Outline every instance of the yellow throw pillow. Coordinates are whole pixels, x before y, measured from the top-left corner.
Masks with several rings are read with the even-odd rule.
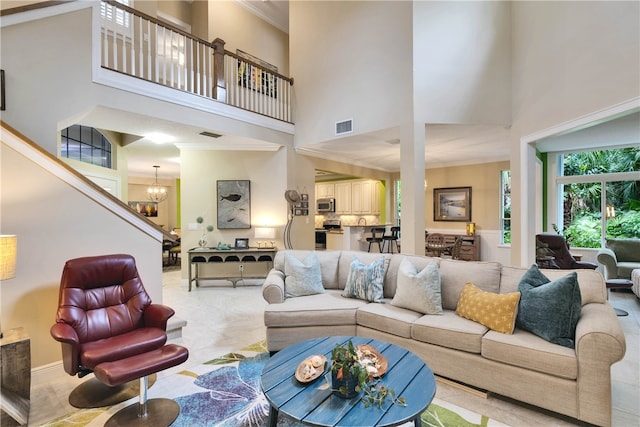
[[[520,292],[504,294],[500,294],[484,291],[475,286],[471,282],[467,282],[462,291],[456,307],[456,314],[460,316],[477,322],[495,331],[508,334],[512,334],[515,327],[515,322],[518,310],[518,306],[520,298]]]

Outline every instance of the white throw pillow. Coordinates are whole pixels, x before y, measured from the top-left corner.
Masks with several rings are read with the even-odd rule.
[[[391,302],[394,306],[405,308],[424,314],[443,314],[441,298],[441,278],[439,269],[437,263],[434,261],[429,262],[421,272],[405,257],[401,262],[398,271],[396,292]]]
[[[352,298],[356,298],[372,302],[380,302],[383,298],[383,282],[387,264],[384,256],[375,261],[369,265],[362,264],[357,257],[354,256],[351,261],[349,273],[345,287],[342,296]]]
[[[288,253],[285,253],[285,298],[317,294],[325,292],[322,280],[320,265],[316,254],[312,251],[302,262]]]

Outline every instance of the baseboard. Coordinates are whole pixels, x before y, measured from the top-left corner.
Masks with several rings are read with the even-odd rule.
[[[453,387],[464,391],[471,394],[487,399],[491,392],[469,385],[446,378],[442,377],[436,375],[435,377],[437,382],[449,385]]]

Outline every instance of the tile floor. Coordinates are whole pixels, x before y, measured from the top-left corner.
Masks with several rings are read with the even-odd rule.
[[[174,308],[177,316],[188,321],[181,337],[172,341],[190,348],[190,357],[184,364],[160,373],[158,378],[197,365],[214,357],[264,339],[263,309],[265,305],[259,285],[232,287],[215,285],[197,288],[190,292],[186,292],[186,284],[181,283],[179,271],[164,273],[163,291],[164,303]],[[627,342],[627,351],[624,359],[612,367],[613,410],[613,425],[619,427],[640,426],[640,338],[640,302],[633,294],[625,292],[611,292],[610,301],[614,306],[629,311],[629,316],[619,317]],[[448,385],[438,383],[437,397],[454,404],[486,415],[495,420],[514,426],[561,426],[584,425],[578,421],[503,398],[499,396],[480,397]],[[31,409],[29,425],[38,426],[74,410],[67,402],[68,394],[81,380],[64,374],[61,369],[60,379],[43,384],[32,384]],[[149,392],[149,399],[154,397],[153,386]],[[3,417],[2,426],[11,425]]]

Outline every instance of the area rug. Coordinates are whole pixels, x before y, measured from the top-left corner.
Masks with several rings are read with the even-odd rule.
[[[260,342],[237,351],[213,359],[191,370],[187,370],[159,378],[149,392],[149,399],[159,395],[172,398],[180,404],[180,414],[171,427],[267,427],[269,405],[260,389],[259,378],[263,367],[270,357],[264,342]],[[506,426],[487,417],[435,398],[433,402],[421,416],[423,426],[444,427],[469,427],[473,426],[502,427]],[[46,424],[47,427],[78,426],[102,426],[115,411],[136,402],[137,398],[110,408],[80,410]],[[278,421],[278,427],[300,427],[304,425],[281,415]]]

